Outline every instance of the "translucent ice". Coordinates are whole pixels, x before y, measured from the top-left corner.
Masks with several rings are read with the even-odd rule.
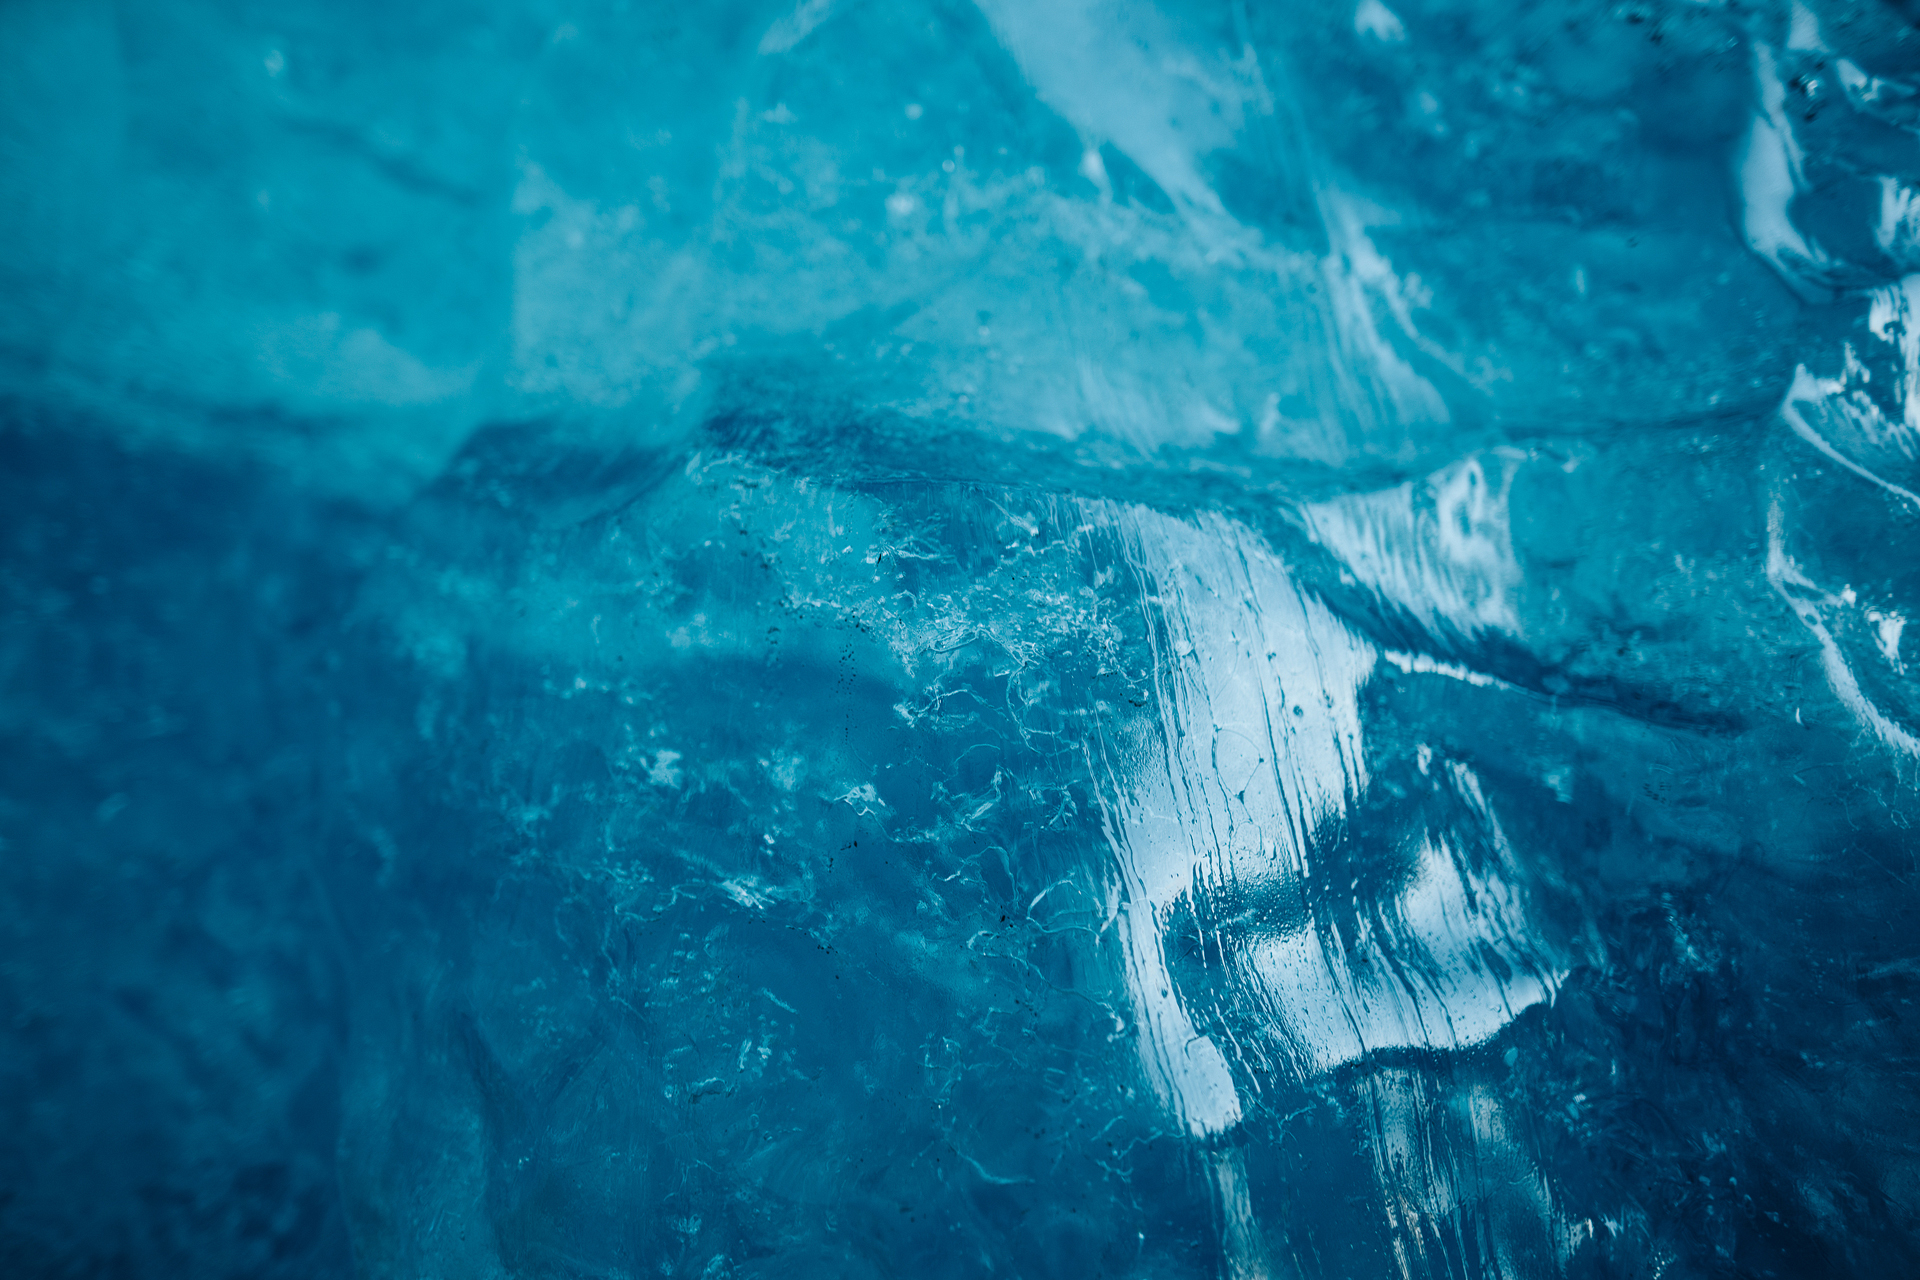
[[[0,15],[0,1257],[8,1274],[480,1276],[1884,1276],[1920,1273],[1916,1054],[1920,557],[1920,27],[1900,3],[1242,3],[499,0],[417,5],[17,0]]]

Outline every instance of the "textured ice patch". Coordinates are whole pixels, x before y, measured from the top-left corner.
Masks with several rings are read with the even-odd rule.
[[[1333,554],[1356,579],[1440,638],[1471,640],[1486,633],[1517,634],[1520,625],[1513,596],[1522,580],[1511,542],[1508,498],[1514,459],[1504,455],[1466,459],[1417,484],[1412,482],[1377,493],[1349,495],[1304,507],[1300,515],[1309,533]]]
[[[1819,376],[1800,364],[1781,408],[1782,418],[1794,432],[1828,458],[1920,510],[1920,497],[1911,486],[1914,463],[1920,459],[1920,324],[1916,324],[1916,310],[1920,305],[1920,275],[1911,275],[1896,283],[1872,291],[1866,325],[1872,337],[1887,345],[1894,373],[1893,384],[1884,391],[1895,407],[1891,414],[1872,393],[1873,374],[1850,343],[1842,347],[1843,367],[1836,376]]]
[[[1858,621],[1847,616],[1856,612],[1857,597],[1849,587],[1838,592],[1823,590],[1787,552],[1784,516],[1777,502],[1769,512],[1766,576],[1773,587],[1820,645],[1822,668],[1832,692],[1864,728],[1886,746],[1907,756],[1920,757],[1920,737],[1870,697],[1848,656],[1843,628]],[[1889,633],[1883,616],[1874,631],[1884,654]],[[1890,629],[1897,646],[1900,625]]]
[[[1378,659],[1377,650],[1299,588],[1274,553],[1246,529],[1218,517],[1190,522],[1137,511],[1122,514],[1132,564],[1141,577],[1153,640],[1156,695],[1149,714],[1124,734],[1090,742],[1106,834],[1127,897],[1118,924],[1144,1068],[1164,1104],[1196,1135],[1219,1132],[1237,1122],[1242,1105],[1222,1043],[1198,1028],[1192,1002],[1167,963],[1171,919],[1221,891],[1283,904],[1326,882],[1313,850],[1369,787],[1358,698]],[[1564,970],[1538,938],[1507,840],[1473,772],[1458,763],[1434,771],[1434,783],[1452,797],[1453,827],[1407,832],[1411,856],[1397,891],[1372,909],[1275,915],[1272,922],[1220,934],[1233,984],[1232,1022],[1284,1044],[1297,1070],[1313,1075],[1386,1047],[1462,1048],[1487,1041],[1524,1009],[1552,997]]]
[[[1524,1009],[1550,998],[1563,975],[1546,960],[1533,934],[1523,897],[1498,864],[1473,870],[1446,839],[1428,836],[1419,847],[1413,880],[1377,915],[1359,916],[1351,932],[1311,926],[1262,939],[1244,957],[1252,986],[1264,995],[1304,1071],[1321,1072],[1381,1049],[1419,1047],[1461,1049],[1487,1041]],[[1454,784],[1478,794],[1472,776],[1456,764]]]
[[[1127,895],[1121,936],[1144,1068],[1164,1103],[1197,1135],[1220,1132],[1238,1122],[1241,1107],[1231,1073],[1218,1045],[1199,1032],[1167,966],[1168,918],[1205,883],[1302,875],[1314,830],[1342,813],[1365,781],[1356,695],[1376,661],[1373,649],[1297,588],[1275,556],[1246,528],[1214,517],[1199,524],[1133,510],[1119,516],[1131,561],[1144,583],[1157,689],[1151,715],[1124,740],[1090,742],[1106,834]]]

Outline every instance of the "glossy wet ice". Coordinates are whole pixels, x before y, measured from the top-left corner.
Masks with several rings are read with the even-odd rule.
[[[1920,718],[1906,626],[1915,606],[1920,34],[1899,6],[905,4],[239,6],[187,3],[6,8],[1,625],[0,1253],[19,1274],[1359,1276],[1898,1275],[1916,1266],[1914,837]]]

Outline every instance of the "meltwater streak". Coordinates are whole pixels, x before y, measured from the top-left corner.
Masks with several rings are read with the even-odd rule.
[[[1411,846],[1407,871],[1354,893],[1350,914],[1315,889],[1314,864],[1369,787],[1358,698],[1378,659],[1377,650],[1301,589],[1257,536],[1218,517],[1187,521],[1134,510],[1104,513],[1124,530],[1122,547],[1150,625],[1156,714],[1089,746],[1106,833],[1124,889],[1116,911],[1143,1068],[1163,1104],[1196,1139],[1226,1134],[1243,1118],[1240,1089],[1311,1079],[1383,1049],[1466,1049],[1489,1040],[1528,1006],[1550,999],[1566,968],[1534,934],[1515,857],[1468,766],[1436,761],[1423,746],[1419,771],[1457,799],[1454,828],[1399,833]],[[1219,1177],[1226,1246],[1236,1275],[1264,1275],[1265,1246],[1252,1223],[1244,1173]],[[1203,936],[1211,929],[1224,971],[1199,990],[1185,990],[1167,968],[1174,920],[1184,912]],[[1419,539],[1389,537],[1373,544],[1378,553],[1419,554]],[[1227,894],[1245,909],[1224,920],[1212,904]],[[1394,1234],[1398,1251],[1422,1249],[1417,1230]],[[1382,1194],[1391,1197],[1388,1169],[1405,1167],[1381,1150]],[[1418,561],[1393,568],[1375,559],[1375,575],[1419,573]],[[1212,1002],[1211,1036],[1197,1028],[1194,1010]],[[1545,1196],[1535,1234],[1546,1229]]]

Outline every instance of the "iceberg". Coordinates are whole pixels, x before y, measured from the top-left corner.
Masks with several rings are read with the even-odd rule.
[[[1876,1277],[1920,1273],[1919,693],[1911,632],[1920,583],[1920,25],[1901,3],[1429,0],[1254,7],[1236,0],[736,0],[692,10],[640,0],[465,0],[421,6],[16,0],[0,23],[0,1258],[8,1275],[480,1277]]]

